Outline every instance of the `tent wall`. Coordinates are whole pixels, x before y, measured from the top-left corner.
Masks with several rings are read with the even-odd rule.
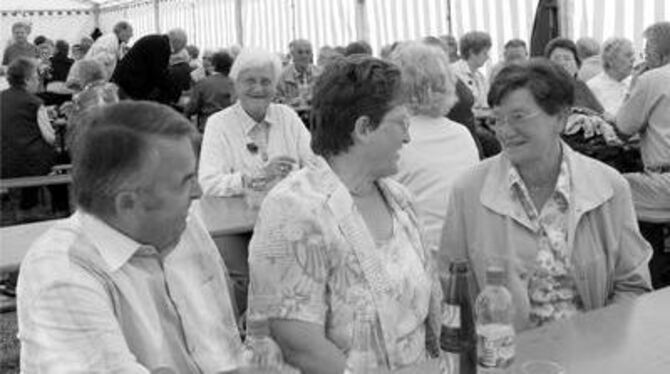
[[[642,31],[654,22],[670,20],[670,1],[666,0],[570,0],[569,11],[572,16],[567,18],[570,23],[567,31],[567,35],[576,39],[583,36],[590,36],[602,41],[614,36],[632,39],[637,50],[642,52],[643,46]]]

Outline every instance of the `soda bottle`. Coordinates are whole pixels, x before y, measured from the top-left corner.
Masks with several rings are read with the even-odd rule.
[[[240,363],[240,373],[284,373],[286,368],[281,350],[274,340],[270,336],[270,331],[267,319],[249,319],[247,322],[247,337],[241,354]]]
[[[369,307],[364,307],[363,309],[355,311],[354,316],[352,340],[351,347],[347,357],[345,374],[358,374],[379,373],[388,368],[388,364],[381,332],[379,321],[375,310]]]
[[[505,286],[506,272],[502,267],[489,267],[486,272],[486,286],[477,298],[475,305],[477,342],[478,370],[479,374],[496,373],[507,373],[515,357],[515,333],[513,325],[513,307],[511,294]]]
[[[441,279],[444,296],[440,345],[450,373],[457,374],[476,374],[476,337],[473,310],[473,300],[469,282],[470,273],[467,260],[458,260],[450,263],[448,277]]]

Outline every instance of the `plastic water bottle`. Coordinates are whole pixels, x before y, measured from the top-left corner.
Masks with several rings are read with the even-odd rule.
[[[386,356],[378,318],[374,309],[366,307],[361,310],[355,311],[354,316],[352,342],[350,350],[347,357],[345,373],[350,374],[359,374],[378,373],[388,368],[387,358]]]
[[[508,373],[515,356],[515,333],[513,325],[513,307],[511,294],[505,286],[506,274],[502,267],[489,267],[486,273],[487,284],[477,298],[475,305],[477,342],[478,374],[499,373]]]
[[[267,319],[251,319],[247,321],[247,335],[244,347],[240,359],[240,373],[284,373],[286,368],[283,358],[281,350],[274,340],[270,336],[269,325]]]
[[[473,309],[473,298],[469,281],[470,272],[467,261],[455,261],[450,264],[448,277],[441,279],[444,296],[440,345],[447,370],[449,374],[476,374],[477,368],[477,355],[476,338]]]

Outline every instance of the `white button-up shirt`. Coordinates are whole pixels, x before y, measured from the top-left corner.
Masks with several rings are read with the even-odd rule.
[[[21,344],[21,372],[26,373],[81,373],[104,372],[145,373],[163,367],[178,373],[213,373],[235,369],[241,343],[231,299],[226,269],[213,241],[199,218],[193,213],[189,216],[187,227],[176,247],[168,252],[159,254],[153,247],[140,244],[90,214],[79,212],[57,224],[34,243],[22,263],[18,287],[18,319]]]
[[[311,138],[310,134],[294,110],[282,104],[270,104],[264,121],[269,125],[267,140],[267,156],[260,151],[251,136],[252,131],[257,124],[244,110],[239,102],[210,116],[205,129],[200,156],[199,171],[199,181],[205,195],[224,196],[239,195],[243,193],[242,175],[256,173],[262,169],[266,162],[263,158],[270,160],[279,156],[288,156],[293,158],[302,166],[314,156],[310,146]]]

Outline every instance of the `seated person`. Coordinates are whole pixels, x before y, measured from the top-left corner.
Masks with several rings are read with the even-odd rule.
[[[27,373],[47,372],[78,373],[108,372],[147,373],[162,369],[174,373],[210,373],[234,370],[237,366],[236,357],[241,345],[225,267],[216,247],[200,218],[190,208],[192,200],[200,197],[201,193],[196,177],[194,142],[196,131],[186,119],[166,106],[146,102],[124,102],[94,109],[81,118],[74,144],[72,178],[78,210],[70,218],[56,224],[34,243],[21,264],[18,286],[18,324],[21,343],[21,371]]]
[[[608,118],[614,118],[625,97],[628,92],[632,70],[635,60],[635,52],[631,41],[624,38],[611,38],[603,43],[603,49],[601,58],[603,71],[586,82],[588,86],[602,105]]]
[[[310,104],[312,92],[312,87],[319,70],[313,63],[313,57],[312,46],[309,41],[302,39],[292,41],[289,45],[292,61],[282,72],[277,85],[277,101],[294,107],[298,110],[307,108]]]
[[[244,49],[236,59],[232,66],[230,75],[234,82],[238,100],[235,104],[209,117],[205,129],[201,151],[198,176],[205,194],[217,196],[231,196],[243,194],[244,189],[255,175],[262,174],[270,179],[279,179],[285,177],[295,166],[302,167],[313,155],[310,146],[310,135],[294,110],[285,105],[272,103],[276,90],[277,80],[281,72],[281,63],[275,54],[260,49]]]
[[[479,70],[489,59],[489,52],[492,44],[490,35],[484,32],[472,31],[463,35],[460,40],[460,49],[461,59],[456,62],[452,63],[452,70],[467,86],[471,91],[474,97],[474,104],[475,116],[477,116],[477,112],[487,108],[486,95],[489,83],[484,76]]]
[[[214,70],[212,73],[196,83],[191,93],[190,99],[185,109],[185,115],[189,116],[196,115],[198,128],[202,132],[204,129],[207,119],[213,114],[232,105],[235,97],[234,84],[230,77],[228,76],[233,62],[232,57],[225,51],[215,52],[210,58]]]
[[[382,368],[393,370],[424,361],[437,347],[441,293],[432,257],[422,243],[419,224],[409,193],[403,186],[388,177],[396,173],[400,150],[409,140],[407,109],[403,105],[400,71],[394,64],[365,55],[354,55],[332,61],[317,80],[312,110],[315,121],[313,149],[321,157],[277,184],[264,201],[250,245],[249,318],[269,318],[273,336],[280,346],[288,363],[307,373],[342,373],[352,341],[352,323],[356,310],[373,308],[375,323],[383,342],[375,357]]]
[[[410,93],[410,109],[413,114],[409,120],[409,127],[411,142],[401,150],[398,166],[399,171],[393,178],[402,183],[413,193],[416,199],[417,213],[425,234],[427,248],[435,252],[438,247],[447,204],[447,199],[453,182],[460,173],[479,162],[478,151],[472,136],[465,126],[443,117],[456,101],[455,78],[451,72],[447,55],[439,48],[415,42],[400,44],[389,57],[401,68],[403,85]]]
[[[577,77],[578,71],[581,65],[581,61],[578,56],[577,52],[577,48],[574,42],[570,39],[558,37],[551,40],[545,47],[544,56],[564,68],[569,75],[572,81],[574,89],[574,107],[586,108],[599,114],[602,114],[604,110],[601,104],[586,84],[586,83]]]
[[[645,171],[637,173],[624,174],[631,187],[635,208],[640,221],[655,222],[670,222],[670,22],[659,22],[649,27],[643,34],[647,39],[645,50],[646,61],[641,75],[632,77],[630,95],[619,110],[616,119],[616,125],[620,133],[624,136],[640,134],[640,151]],[[657,228],[654,235],[646,235],[653,244],[656,250],[651,265],[654,286],[662,286],[670,284],[670,256],[662,249],[666,246],[662,231]]]
[[[600,162],[577,153],[561,141],[560,134],[574,100],[573,79],[558,65],[542,58],[503,68],[492,84],[488,99],[496,117],[496,132],[503,146],[503,153],[481,163],[467,172],[454,183],[447,210],[440,250],[440,265],[443,272],[451,261],[464,259],[469,261],[479,287],[484,287],[486,267],[504,265],[507,271],[506,285],[511,292],[515,309],[515,327],[519,332],[639,295],[651,290],[648,263],[651,253],[649,245],[640,234],[634,213],[629,186],[619,173]]]
[[[0,178],[10,178],[45,175],[49,173],[56,160],[56,150],[53,146],[56,136],[45,107],[41,99],[34,94],[38,91],[39,81],[36,62],[33,58],[19,57],[12,61],[7,70],[7,79],[10,87],[0,93],[0,137],[2,144],[0,162]],[[36,208],[38,203],[38,187],[21,189],[20,210],[26,210]]]

